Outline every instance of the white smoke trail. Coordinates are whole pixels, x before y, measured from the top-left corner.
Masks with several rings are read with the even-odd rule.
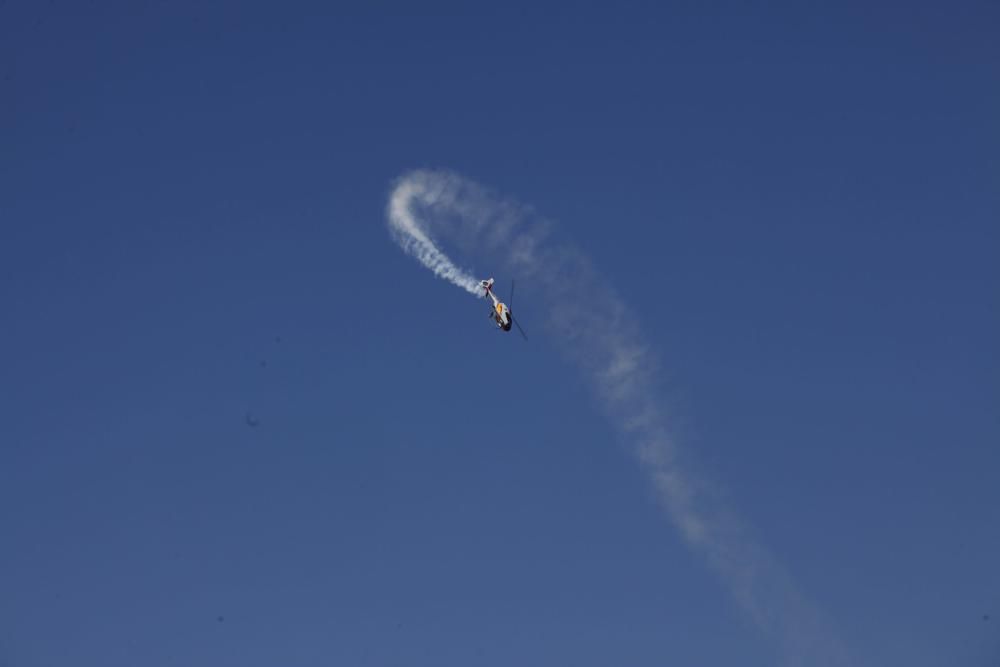
[[[657,497],[688,547],[703,555],[753,621],[778,642],[784,665],[850,665],[843,647],[817,609],[801,595],[783,568],[750,534],[746,527],[682,458],[669,432],[662,400],[658,396],[655,363],[635,321],[620,298],[600,280],[585,257],[571,247],[546,244],[550,226],[528,207],[498,196],[455,173],[444,171],[413,171],[397,181],[388,205],[388,223],[399,245],[437,275],[478,296],[482,292],[473,276],[457,267],[434,243],[431,232],[452,242],[503,259],[507,269],[531,284],[534,296],[543,300],[552,320],[547,325],[565,344],[560,345],[590,380],[603,408],[634,446],[636,456],[652,480]],[[594,326],[578,326],[579,295],[586,295],[588,317]]]
[[[391,198],[389,206],[389,217],[397,241],[408,253],[412,254],[436,275],[449,281],[473,294],[479,295],[482,291],[477,280],[468,273],[455,266],[448,257],[437,248],[421,221],[415,217],[411,207],[414,202],[419,202],[429,206],[436,204],[440,192],[427,187],[428,182],[415,174],[408,180],[400,181]]]

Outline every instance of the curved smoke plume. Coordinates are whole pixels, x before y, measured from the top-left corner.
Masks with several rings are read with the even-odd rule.
[[[549,329],[568,345],[561,345],[594,388],[599,404],[629,441],[641,466],[649,474],[656,496],[685,543],[706,560],[751,619],[777,642],[786,665],[848,665],[845,651],[818,612],[797,590],[787,573],[689,465],[685,465],[670,434],[650,349],[623,301],[597,275],[588,260],[578,250],[550,242],[551,226],[529,207],[498,195],[450,171],[420,171],[407,173],[397,181],[389,199],[387,214],[390,228],[400,246],[438,276],[479,297],[482,291],[475,276],[455,264],[437,245],[438,238],[494,256],[505,256],[510,272],[524,278],[552,315]],[[571,292],[587,294],[589,312],[600,327],[575,327]]]

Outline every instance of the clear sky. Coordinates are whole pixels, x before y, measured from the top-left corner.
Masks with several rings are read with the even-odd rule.
[[[651,485],[546,326],[530,283],[519,282],[517,311],[532,340],[492,332],[484,304],[427,273],[392,242],[384,212],[393,181],[409,169],[446,167],[531,205],[584,253],[635,314],[663,367],[664,403],[679,445],[751,528],[859,665],[996,665],[1000,654],[1000,8],[993,2],[565,4],[89,2],[5,0],[0,5],[0,661],[3,667],[434,665],[773,665],[781,656],[698,554],[688,549],[657,504]],[[601,327],[579,293],[579,327]]]

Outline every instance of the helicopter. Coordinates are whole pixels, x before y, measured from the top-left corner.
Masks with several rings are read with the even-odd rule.
[[[507,332],[511,330],[512,326],[516,325],[523,338],[527,341],[527,337],[521,326],[513,317],[510,306],[504,303],[497,298],[492,289],[494,282],[493,278],[481,280],[479,284],[484,290],[484,298],[489,298],[493,301],[493,306],[490,311],[489,315],[495,322],[500,330]],[[514,283],[512,279],[509,303],[512,304],[514,289]]]

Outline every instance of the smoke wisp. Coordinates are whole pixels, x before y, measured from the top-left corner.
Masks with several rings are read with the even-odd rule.
[[[531,208],[499,195],[453,172],[420,170],[406,174],[396,182],[387,207],[388,224],[397,243],[436,275],[479,297],[482,291],[472,273],[459,267],[438,247],[439,240],[502,259],[503,267],[532,285],[533,298],[542,302],[551,316],[546,328],[566,344],[560,345],[596,392],[598,403],[626,439],[653,486],[655,495],[685,544],[705,559],[743,610],[776,644],[784,665],[850,665],[845,649],[817,608],[800,593],[787,572],[683,456],[671,435],[652,351],[625,303],[598,275],[587,258],[572,247],[552,242],[552,226]],[[577,295],[586,294],[590,317],[601,326],[576,326]]]

